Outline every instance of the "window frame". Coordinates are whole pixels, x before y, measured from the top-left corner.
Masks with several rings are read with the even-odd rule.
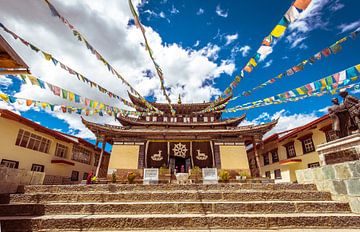
[[[31,171],[41,172],[44,172],[45,166],[44,165],[36,164],[32,164]],[[40,168],[40,171],[38,170],[33,170],[38,168],[39,168]]]
[[[293,141],[289,142],[288,143],[283,145],[286,149],[286,151],[287,159],[296,157],[297,155],[296,156],[295,142]],[[293,150],[293,155],[291,151]],[[290,149],[291,148],[293,149]]]
[[[274,171],[274,178],[277,179],[282,179],[281,173],[281,169],[277,169],[275,170]]]
[[[23,129],[19,129],[15,145],[18,146],[28,149],[48,154],[50,149],[51,143],[52,141],[49,139],[40,135],[38,135],[29,131]]]
[[[65,159],[68,157],[68,150],[69,150],[68,146],[64,145],[60,143],[57,143],[56,145],[55,152],[55,156],[62,158],[66,158]],[[61,152],[64,152],[64,156],[60,155],[58,155],[58,150],[60,149],[65,149]],[[60,147],[61,145],[62,147],[62,148]]]
[[[71,174],[70,180],[73,181],[78,181],[79,179],[79,171],[77,171],[73,170]],[[76,175],[76,180],[75,177],[75,173]]]
[[[279,162],[279,160],[278,149],[274,149],[270,151],[271,155],[272,164],[273,163]],[[275,160],[274,157],[277,157]],[[276,155],[277,156],[274,155],[275,153]]]
[[[319,162],[316,162],[312,163],[308,163],[307,167],[308,165],[308,168],[313,168],[320,167],[320,163]]]
[[[0,164],[8,168],[18,169],[19,165],[19,161],[4,159],[2,159]],[[8,164],[14,164],[14,165],[13,167],[9,167]]]
[[[262,154],[263,160],[263,165],[265,166],[270,165],[270,161],[269,154],[267,151],[266,153]]]

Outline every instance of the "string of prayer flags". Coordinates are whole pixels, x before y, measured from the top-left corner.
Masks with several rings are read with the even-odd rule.
[[[257,107],[255,106],[261,105],[279,104],[286,101],[291,101],[299,99],[307,95],[311,96],[320,94],[324,92],[335,93],[337,89],[347,85],[351,82],[355,81],[359,79],[360,71],[360,63],[347,69],[334,74],[296,88],[277,95],[260,100],[243,104],[235,107],[219,111],[217,112],[235,112],[251,106]]]
[[[302,61],[296,65],[272,78],[261,84],[255,87],[251,90],[245,91],[242,94],[231,99],[231,101],[235,100],[242,96],[248,96],[252,94],[253,92],[257,90],[265,87],[276,82],[278,79],[282,79],[283,77],[287,77],[291,76],[296,73],[301,71],[304,70],[305,66],[309,64],[312,65],[318,60],[320,60],[322,57],[326,57],[332,54],[336,54],[342,50],[342,46],[341,44],[345,42],[350,38],[355,39],[357,34],[360,32],[360,28],[359,28],[354,31],[350,33],[346,36],[339,40],[334,43],[327,48],[320,51],[316,53],[312,56],[309,58]],[[327,54],[326,56],[324,55],[324,51],[326,51],[325,54]]]
[[[171,101],[166,91],[165,85],[164,82],[164,77],[163,72],[159,65],[157,64],[153,55],[152,49],[150,47],[146,36],[145,29],[142,25],[139,17],[131,0],[129,0],[129,6],[132,14],[134,18],[135,26],[140,29],[141,32],[144,39],[145,44],[145,48],[148,52],[149,56],[153,63],[157,72],[160,82],[160,86],[163,93],[168,103],[168,104],[173,116],[176,113],[171,104]]]
[[[47,89],[51,91],[53,94],[71,102],[74,102],[79,103],[94,109],[98,108],[100,107],[96,107],[101,105],[102,107],[114,109],[115,111],[119,111],[120,109],[119,108],[104,104],[94,100],[84,97],[80,96],[80,95],[68,90],[62,88],[47,82],[43,81],[36,77],[32,75],[20,75],[20,76],[23,81],[23,83],[29,83],[33,85],[38,86],[43,89]],[[29,79],[29,82],[25,81]]]
[[[18,39],[27,47],[31,49],[36,52],[41,52],[46,60],[49,61],[49,57],[51,57],[51,59],[50,59],[54,65],[60,64],[59,66],[70,74],[77,77],[77,79],[88,85],[93,88],[95,88],[100,92],[104,94],[107,94],[110,98],[114,98],[118,99],[126,105],[133,108],[137,108],[138,107],[131,102],[127,101],[119,96],[103,87],[96,83],[92,81],[88,78],[76,71],[60,61],[52,55],[43,51],[30,43],[13,32],[0,23],[0,27],[2,27],[6,32],[11,34],[14,38]],[[149,110],[145,110],[145,111],[149,112]],[[37,82],[36,79],[35,82]]]
[[[251,73],[255,67],[257,67],[259,62],[263,61],[272,51],[273,48],[276,43],[285,32],[289,25],[294,22],[300,17],[300,13],[306,9],[311,2],[311,0],[295,0],[293,3],[279,22],[273,29],[269,35],[264,38],[260,46],[255,55],[251,57],[244,67],[243,67],[238,75],[236,75],[235,79],[239,77],[240,80],[244,78],[247,73]],[[223,94],[227,96],[231,94],[237,85],[233,84],[235,80],[224,90]],[[207,108],[211,108],[222,99],[219,97]],[[241,81],[238,80],[237,84]]]
[[[116,77],[121,80],[123,84],[124,84],[129,88],[131,92],[139,97],[146,106],[148,108],[160,114],[161,113],[157,108],[152,105],[134,89],[116,69],[99,53],[87,40],[68,20],[62,16],[50,2],[49,0],[44,0],[51,12],[52,16],[57,17],[70,29],[75,37],[86,46],[87,49],[90,50],[93,55],[106,66],[107,70],[113,74]]]

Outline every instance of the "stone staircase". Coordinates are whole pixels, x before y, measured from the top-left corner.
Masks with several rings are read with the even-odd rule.
[[[131,230],[185,230],[242,229],[276,229],[325,228],[360,229],[360,215],[351,213],[349,204],[332,201],[330,193],[317,191],[315,185],[285,184],[260,184],[242,183],[244,184],[192,185],[110,185],[25,186],[22,194],[11,194],[7,204],[0,204],[0,212],[1,232],[8,231],[108,231]]]

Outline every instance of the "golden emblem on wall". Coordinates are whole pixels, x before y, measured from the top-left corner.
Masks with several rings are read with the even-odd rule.
[[[196,157],[195,155],[196,159],[201,160],[205,160],[209,157],[204,153],[201,153],[200,150],[197,150],[197,154]]]
[[[186,153],[188,150],[186,147],[186,145],[181,143],[177,143],[179,144],[175,144],[173,149],[172,149],[174,153],[174,156],[176,156],[184,158],[186,157]]]
[[[161,155],[162,151],[160,149],[157,154],[153,154],[151,157],[152,160],[155,161],[159,161],[163,160],[163,156]]]

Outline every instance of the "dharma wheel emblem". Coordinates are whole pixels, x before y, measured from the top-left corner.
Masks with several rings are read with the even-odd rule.
[[[175,144],[174,148],[172,149],[174,153],[174,156],[176,156],[184,158],[186,157],[186,152],[189,150],[187,149],[185,144],[177,143],[179,144]]]

